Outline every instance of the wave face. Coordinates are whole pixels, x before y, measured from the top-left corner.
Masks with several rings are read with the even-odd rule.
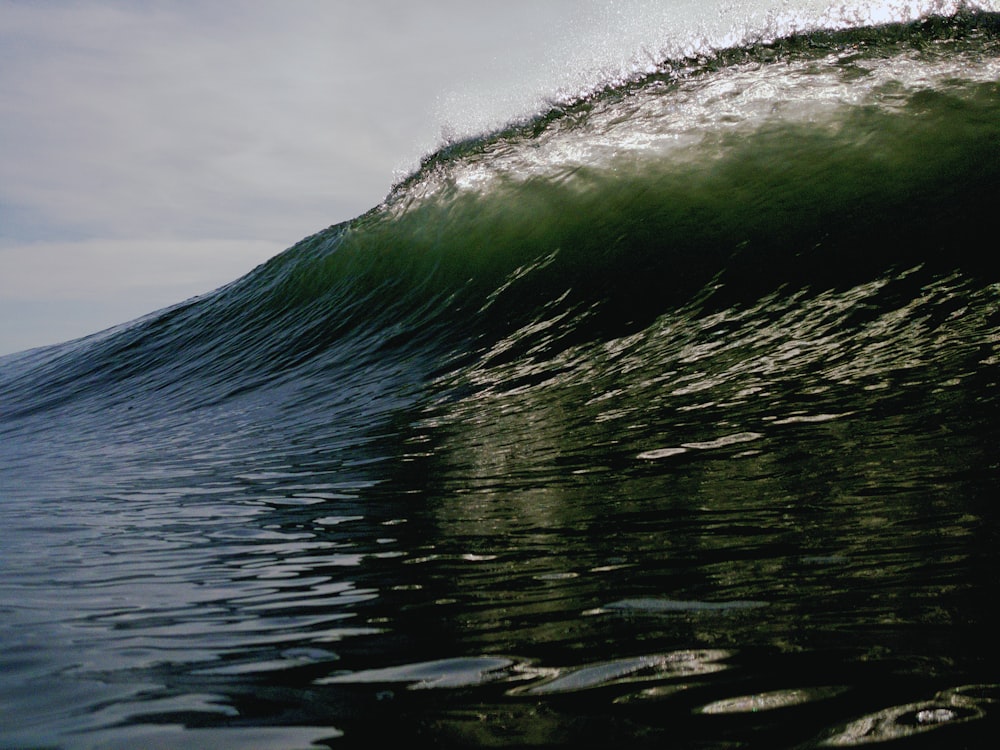
[[[442,148],[368,214],[315,234],[225,288],[91,338],[0,359],[0,613],[3,746],[352,746],[408,738],[439,746],[566,745],[716,747],[806,747],[879,743],[991,747],[998,728],[997,642],[989,602],[996,597],[1000,331],[1000,272],[994,216],[1000,195],[1000,17],[966,7],[912,22],[873,26],[870,18],[675,58],[558,104],[531,119]]]

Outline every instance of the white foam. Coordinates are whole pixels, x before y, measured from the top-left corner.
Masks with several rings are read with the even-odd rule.
[[[438,109],[441,131],[448,140],[464,139],[537,114],[558,102],[575,100],[595,91],[652,73],[664,61],[707,55],[719,50],[819,30],[834,30],[913,21],[932,15],[952,15],[962,10],[1000,12],[998,0],[846,0],[836,3],[820,0],[675,0],[668,2],[649,0],[618,0],[614,2],[580,3],[562,24],[544,29],[544,44],[536,43],[527,48],[532,53],[498,61],[489,71],[478,71],[476,85],[442,95]]]

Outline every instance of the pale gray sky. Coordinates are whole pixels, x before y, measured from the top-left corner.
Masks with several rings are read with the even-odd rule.
[[[523,102],[489,100],[509,98],[523,70],[549,65],[547,45],[593,14],[595,4],[576,0],[500,3],[315,0],[188,2],[0,0],[0,354],[84,335],[215,288],[318,229],[358,215],[381,201],[394,180],[439,142],[443,128],[473,126]],[[449,111],[464,94],[470,111]]]
[[[312,232],[367,211],[446,134],[468,135],[539,107],[545,98],[580,89],[683,49],[693,39],[736,40],[770,13],[829,6],[818,0],[512,0],[500,3],[469,0],[214,0],[0,0],[0,355],[91,333],[219,287]]]

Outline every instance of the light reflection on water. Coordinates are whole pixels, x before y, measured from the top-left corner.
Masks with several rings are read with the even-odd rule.
[[[772,736],[777,743],[861,744],[992,722],[997,687],[982,677],[994,639],[983,630],[983,561],[993,559],[981,495],[988,459],[971,435],[952,432],[953,442],[928,441],[898,409],[879,414],[858,404],[839,418],[794,421],[751,441],[760,449],[746,454],[744,441],[716,440],[683,462],[642,460],[631,442],[610,449],[583,474],[575,472],[593,440],[571,388],[564,402],[545,392],[517,395],[518,406],[478,425],[456,422],[421,429],[423,451],[378,482],[344,483],[338,463],[328,472],[255,471],[191,487],[156,476],[134,491],[97,497],[47,497],[53,524],[13,513],[4,531],[3,642],[3,697],[16,723],[14,746],[58,740],[66,746],[170,746],[180,738],[197,745],[287,747],[430,730],[446,745],[498,740],[584,745],[595,726],[616,737],[697,734],[708,747]],[[529,432],[510,442],[525,411],[535,415]],[[402,431],[386,441],[406,453],[409,437]],[[388,706],[397,720],[391,727],[378,723]],[[772,715],[796,728],[776,731]]]
[[[994,292],[964,290],[954,278],[922,283],[907,271],[894,281],[919,289],[896,306],[886,280],[841,291],[781,296],[700,316],[665,315],[639,334],[561,348],[537,325],[539,355],[461,367],[430,384],[426,397],[349,408],[285,413],[252,394],[151,426],[122,419],[91,440],[48,425],[13,449],[0,508],[0,697],[7,745],[285,747],[430,737],[438,745],[675,745],[718,748],[845,745],[941,736],[970,747],[991,747],[996,735],[996,528],[997,464]],[[942,317],[935,305],[961,291],[972,310]],[[366,388],[396,394],[407,382],[388,377]]]
[[[879,743],[922,734],[934,730],[962,724],[985,717],[987,708],[1000,700],[1000,685],[980,685],[959,687],[941,692],[932,700],[911,704],[891,707],[851,722],[823,742],[824,746],[854,746]]]

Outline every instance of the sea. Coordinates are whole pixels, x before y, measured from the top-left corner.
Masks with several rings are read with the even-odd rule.
[[[789,3],[722,45],[694,35],[668,55],[477,135],[445,141],[366,214],[317,232],[225,287],[89,337],[0,358],[0,748],[194,748],[645,747],[709,750],[847,747],[994,748],[1000,735],[1000,67],[1000,15],[990,3],[910,2],[833,3],[808,21]]]

